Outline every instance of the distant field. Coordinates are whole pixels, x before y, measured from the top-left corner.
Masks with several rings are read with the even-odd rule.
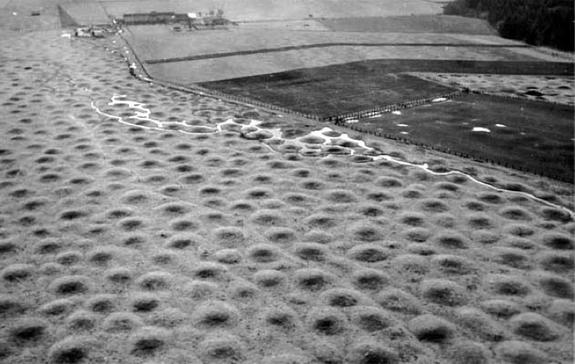
[[[205,87],[219,90],[232,95],[242,96],[301,112],[325,117],[342,113],[358,111],[408,100],[434,96],[452,92],[454,89],[434,83],[409,75],[398,75],[387,72],[387,68],[375,67],[369,62],[362,62],[334,67],[328,67],[298,70],[288,72],[202,84]]]
[[[22,32],[35,31],[41,31],[59,29],[60,24],[56,7],[58,0],[34,0],[18,1],[14,0],[8,1],[4,0],[0,0],[0,38],[10,37]],[[30,16],[32,11],[40,13],[36,16]],[[0,52],[3,57],[6,52]]]
[[[526,69],[530,68],[540,69],[551,73],[555,72],[551,63],[545,63],[544,67],[535,59],[516,55],[513,50],[505,48],[473,48],[451,47],[447,50],[443,47],[407,46],[357,47],[328,47],[267,53],[259,53],[231,56],[223,58],[211,58],[192,61],[154,64],[145,64],[147,71],[154,77],[165,80],[185,84],[199,83],[262,75],[281,72],[287,72],[298,69],[320,67],[343,64],[352,62],[386,60],[410,60],[424,67],[416,67],[420,71],[425,71],[425,65],[431,61],[442,62],[446,60],[452,60],[454,64],[467,62],[473,65],[480,61],[510,61],[531,60],[532,65],[525,61],[525,70],[514,70],[516,72],[533,72]],[[498,73],[498,68],[509,68],[504,65],[493,69],[482,69],[482,72],[489,72]],[[441,72],[458,72],[449,67],[443,68]],[[500,63],[491,63],[492,66]]]
[[[175,33],[166,26],[131,26],[125,35],[129,42],[136,50],[141,59],[165,59],[253,50],[261,50],[291,46],[332,43],[417,44],[450,44],[459,45],[463,44],[474,45],[518,46],[523,44],[517,42],[505,40],[499,37],[487,35],[478,35],[474,36],[454,34],[376,33],[318,31],[295,31],[273,28],[266,28],[263,23],[259,29],[255,24],[250,24],[249,28],[242,25],[225,30],[197,31]],[[450,50],[443,50],[446,56],[450,56]]]
[[[271,22],[255,22],[226,30],[198,31],[175,33],[165,26],[130,26],[124,35],[144,63],[157,63],[172,62],[168,64],[145,64],[147,71],[156,78],[186,84],[215,81],[289,71],[296,69],[319,67],[367,60],[388,59],[495,61],[534,61],[547,60],[549,56],[527,48],[523,44],[490,35],[457,34],[443,33],[382,33],[340,32],[284,29],[276,27],[266,28]],[[278,22],[278,25],[289,26],[291,22]],[[301,28],[302,22],[298,21],[293,25]]]
[[[443,148],[524,169],[551,177],[573,182],[574,168],[574,158],[573,143],[574,127],[573,123],[574,107],[521,100],[516,100],[472,95],[455,101],[418,107],[402,111],[402,115],[384,114],[381,118],[361,119],[358,126],[404,138],[416,142]],[[473,131],[473,127],[484,128],[479,131]]]
[[[438,43],[428,43],[424,44],[416,43],[405,43],[401,44],[391,43],[370,43],[348,42],[343,42],[339,43],[328,43],[310,44],[270,48],[239,51],[216,53],[182,57],[144,60],[146,64],[152,64],[183,62],[210,59],[252,55],[256,54],[261,55],[271,53],[291,51],[302,51],[314,49],[343,47],[364,48],[364,49],[389,47],[398,48],[410,47],[419,50],[437,48],[444,52],[446,48],[459,48],[468,51],[470,47],[476,50],[495,49],[499,48],[508,51],[521,46],[479,45],[475,45],[471,46],[466,44]]]
[[[422,60],[394,59],[357,62],[324,67],[302,69],[285,72],[212,82],[200,83],[203,87],[218,90],[229,94],[253,99],[301,112],[325,116],[330,116],[367,109],[403,101],[438,95],[452,91],[453,88],[422,80],[418,78],[399,74],[405,72],[424,72],[481,73],[520,74],[524,73],[539,74],[569,74],[573,72],[573,65],[567,64],[543,62],[509,62]],[[154,67],[166,67],[173,70],[176,64],[154,65]]]
[[[104,7],[100,3],[94,2],[84,2],[82,3],[74,3],[62,4],[60,7],[65,15],[73,19],[77,24],[85,26],[107,24],[111,22],[111,20],[107,14]]]
[[[413,33],[457,33],[489,35],[496,35],[497,33],[486,21],[478,19],[455,16],[427,15],[414,15],[412,16],[393,16],[384,18],[376,17],[348,18],[342,18],[322,19],[321,22],[325,27],[333,31],[350,32],[390,32]]]
[[[126,13],[160,11],[193,12],[198,11],[206,11],[218,7],[222,8],[228,18],[235,21],[250,20],[295,19],[307,18],[311,15],[316,18],[325,17],[395,16],[400,15],[423,14],[438,14],[442,12],[442,4],[421,0],[367,0],[347,1],[317,0],[229,0],[225,1],[217,0],[197,0],[193,2],[186,0],[141,0],[137,1],[102,1],[108,12],[116,17]]]

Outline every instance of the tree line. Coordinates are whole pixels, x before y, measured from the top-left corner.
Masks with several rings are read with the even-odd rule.
[[[523,41],[529,44],[540,46],[547,46],[566,51],[574,52],[574,17],[574,0],[455,0],[444,6],[444,15],[456,15],[486,19],[491,25],[495,27],[502,37]]]

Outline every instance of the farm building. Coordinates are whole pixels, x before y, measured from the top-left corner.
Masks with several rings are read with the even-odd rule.
[[[121,23],[127,25],[132,25],[155,24],[168,24],[176,22],[176,13],[172,12],[151,12],[149,13],[140,13],[124,14]]]
[[[204,15],[200,12],[192,12],[184,14],[183,13],[167,12],[134,13],[128,14],[124,14],[122,18],[118,22],[124,25],[141,25],[170,24],[180,24],[188,27],[188,29],[206,27],[211,27],[229,24],[231,22],[223,17],[223,10],[219,9],[216,11],[210,11]]]

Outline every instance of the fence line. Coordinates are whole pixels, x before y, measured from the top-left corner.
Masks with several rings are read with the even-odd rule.
[[[342,125],[351,120],[356,120],[380,116],[381,114],[388,113],[431,103],[435,100],[443,98],[449,100],[468,94],[470,91],[467,89],[462,89],[446,94],[431,97],[405,101],[387,105],[359,111],[323,117],[322,120],[334,122],[337,125]]]
[[[573,181],[563,176],[544,174],[526,167],[513,165],[507,162],[481,157],[471,154],[456,151],[446,147],[422,143],[369,128],[365,128],[355,124],[346,124],[345,120],[358,119],[373,116],[377,114],[386,113],[430,103],[439,98],[452,99],[472,94],[490,98],[507,98],[529,102],[544,102],[548,104],[563,105],[559,103],[526,99],[509,95],[499,96],[478,90],[471,90],[466,88],[447,94],[439,96],[419,99],[374,108],[367,110],[333,116],[323,117],[317,115],[294,111],[283,107],[240,96],[231,95],[212,89],[208,89],[195,85],[185,85],[177,83],[157,80],[149,75],[130,46],[131,54],[150,81],[168,88],[195,93],[200,95],[224,99],[229,102],[247,105],[253,105],[271,110],[278,111],[290,115],[295,115],[318,121],[331,121],[336,125],[345,127],[354,131],[401,142],[408,145],[413,145],[427,150],[431,150],[473,160],[482,163],[487,163],[558,180],[563,182],[572,183]],[[140,75],[133,73],[135,77],[142,79]],[[124,39],[125,43],[130,44]]]

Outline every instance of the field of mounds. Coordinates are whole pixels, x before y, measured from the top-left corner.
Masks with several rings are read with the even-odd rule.
[[[445,148],[460,153],[514,167],[524,169],[547,176],[573,182],[574,169],[573,138],[575,132],[573,125],[574,111],[572,106],[490,96],[471,95],[391,113],[387,113],[368,119],[359,120],[362,127],[403,138],[413,142]]]
[[[520,361],[569,363],[572,359],[570,318],[573,314],[573,223],[568,213],[517,193],[496,191],[458,175],[443,177],[384,160],[369,162],[359,156],[307,157],[279,142],[271,148],[232,129],[215,132],[207,130],[230,119],[243,126],[253,120],[272,122],[275,117],[255,110],[152,86],[129,77],[118,54],[104,53],[99,43],[63,40],[57,32],[44,32],[1,43],[12,59],[0,65],[6,77],[0,96],[5,115],[0,126],[6,138],[2,151],[1,297],[1,360],[12,363],[148,362],[181,363],[357,363],[374,362],[413,363],[427,360],[460,363],[476,360],[514,363]],[[198,128],[188,133],[137,124],[145,119],[175,122],[184,119]],[[302,143],[321,145],[319,135],[312,135]],[[32,49],[37,58],[27,57]]]
[[[575,101],[575,89],[573,77],[559,76],[506,75],[482,74],[446,74],[424,73],[415,73],[419,77],[454,87],[466,87],[470,89],[491,94],[503,96],[510,96],[570,105],[574,105]]]
[[[118,39],[69,39],[59,30],[36,32],[0,35],[0,101],[2,142],[0,151],[0,362],[14,364],[138,363],[189,364],[311,364],[426,363],[567,364],[573,362],[574,268],[573,185],[352,133],[346,129],[270,113],[251,107],[170,89],[131,77]],[[452,166],[465,166],[463,172],[449,172]],[[427,168],[441,164],[444,170]]]

